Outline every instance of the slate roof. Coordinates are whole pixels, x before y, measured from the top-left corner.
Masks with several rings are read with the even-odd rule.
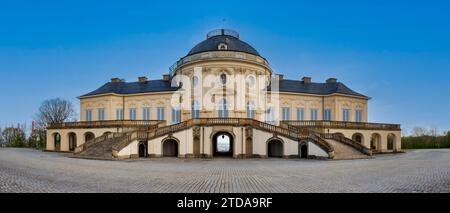
[[[369,97],[354,91],[346,86],[346,85],[340,82],[320,83],[313,83],[315,82],[307,83],[302,82],[304,81],[293,80],[289,80],[285,79],[279,81],[278,87],[280,92],[304,93],[308,94],[327,95],[333,94],[335,93],[349,95],[357,96],[365,98],[369,98]]]
[[[174,91],[178,90],[178,87],[171,87],[171,81],[159,80],[150,80],[145,83],[135,82],[120,82],[112,83],[114,82],[109,82],[105,84],[96,90],[81,96],[80,97],[92,96],[97,95],[112,93],[119,94],[134,94],[154,92],[159,92]]]
[[[115,83],[109,82],[105,84],[98,89],[84,95],[80,96],[80,98],[90,96],[106,94],[112,93],[124,95],[129,94],[135,94],[157,92],[166,92],[175,91],[179,89],[179,87],[171,87],[171,81],[159,80],[150,80],[145,83],[133,82],[121,82]],[[328,95],[336,93],[348,95],[357,96],[364,98],[369,98],[369,97],[354,91],[349,88],[341,82],[329,83],[304,83],[303,81],[293,80],[279,80],[279,90],[277,91],[283,92],[302,93],[320,95]]]
[[[219,44],[223,43],[227,44],[227,50],[221,50],[224,51],[231,51],[242,52],[260,56],[260,55],[257,50],[247,43],[233,36],[227,35],[219,35],[217,36],[213,36],[198,44],[193,48],[190,51],[187,56],[188,56],[199,53],[211,51],[218,51],[218,48]]]

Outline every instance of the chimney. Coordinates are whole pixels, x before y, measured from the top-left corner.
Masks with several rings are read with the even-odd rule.
[[[147,83],[148,80],[147,77],[143,76],[139,77],[138,78],[138,82],[141,83]]]
[[[312,78],[310,77],[303,77],[302,79],[303,83],[311,83]]]
[[[326,83],[336,83],[337,81],[337,79],[335,78],[330,78],[326,80]]]
[[[113,83],[118,83],[122,82],[122,80],[118,78],[112,78],[111,81]]]
[[[164,74],[163,76],[163,80],[166,81],[170,81],[170,75],[168,74]]]
[[[284,75],[280,74],[276,74],[275,77],[276,80],[279,81],[284,79]]]

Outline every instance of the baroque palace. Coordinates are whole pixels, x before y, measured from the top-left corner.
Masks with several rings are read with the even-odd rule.
[[[191,49],[189,53],[169,68],[169,72],[159,80],[151,80],[140,76],[136,82],[129,82],[116,78],[97,89],[80,97],[80,122],[54,123],[47,127],[47,150],[71,152],[78,157],[98,159],[118,159],[156,157],[204,158],[223,157],[245,158],[262,157],[341,159],[369,158],[374,153],[401,151],[401,127],[397,124],[368,123],[368,105],[369,97],[354,91],[333,77],[323,82],[313,82],[309,76],[296,80],[284,79],[282,74],[274,74],[267,60],[259,54],[257,50],[242,40],[236,31],[221,29],[208,33],[207,38]]]

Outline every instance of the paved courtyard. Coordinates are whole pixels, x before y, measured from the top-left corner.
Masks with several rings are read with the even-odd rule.
[[[419,150],[397,155],[380,155],[368,160],[334,161],[270,159],[252,159],[248,160],[218,159],[211,160],[195,159],[186,160],[178,159],[153,159],[122,161],[100,161],[69,158],[70,154],[40,152],[28,149],[12,149],[0,148],[0,192],[272,192],[276,193],[281,192],[450,192],[450,150]]]

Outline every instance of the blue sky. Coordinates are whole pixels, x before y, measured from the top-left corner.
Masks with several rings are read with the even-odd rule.
[[[275,72],[285,74],[285,78],[298,79],[302,76],[311,76],[314,81],[324,81],[329,77],[336,77],[353,89],[372,97],[369,107],[369,119],[373,122],[400,123],[407,131],[416,126],[436,127],[441,131],[450,130],[450,3],[444,1],[324,1],[113,1],[44,1],[1,0],[0,5],[0,75],[1,83],[0,126],[26,122],[30,123],[41,102],[46,99],[59,97],[71,100],[78,109],[78,101],[76,97],[99,87],[113,77],[120,77],[132,81],[144,75],[156,80],[167,72],[170,65],[183,56],[197,43],[203,40],[208,31],[224,26],[239,31],[241,38],[256,48],[270,63]]]

